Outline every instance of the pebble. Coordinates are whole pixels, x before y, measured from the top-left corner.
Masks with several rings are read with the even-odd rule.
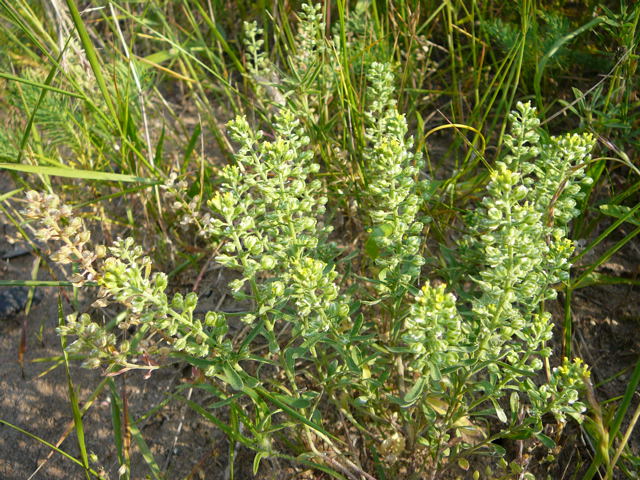
[[[21,312],[27,304],[29,288],[24,286],[14,286],[10,287],[0,287],[0,321],[2,321],[10,318]],[[34,304],[39,302],[43,298],[43,293],[41,289],[36,289],[33,300]]]

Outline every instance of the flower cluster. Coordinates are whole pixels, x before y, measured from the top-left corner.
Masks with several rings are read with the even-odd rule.
[[[310,180],[309,176],[320,169],[312,160],[312,153],[304,149],[309,140],[301,129],[299,122],[291,111],[283,108],[274,121],[275,137],[274,141],[265,141],[260,134],[253,131],[245,119],[240,117],[229,124],[231,136],[240,146],[235,158],[237,163],[225,167],[220,174],[221,184],[218,192],[207,202],[210,212],[204,216],[202,233],[213,240],[224,243],[223,253],[216,258],[223,266],[241,271],[242,277],[230,284],[236,295],[243,296],[243,286],[249,285],[256,312],[245,315],[245,321],[252,322],[258,314],[265,322],[269,330],[274,327],[274,318],[281,317],[286,305],[297,305],[299,320],[297,326],[303,335],[326,330],[343,317],[345,311],[333,282],[336,274],[325,258],[326,238],[332,228],[321,223],[326,201],[321,183],[318,179]]]
[[[201,358],[206,358],[215,351],[216,356],[221,355],[221,346],[225,351],[230,348],[223,338],[227,330],[226,318],[211,311],[204,320],[193,317],[198,301],[197,294],[192,292],[185,296],[177,292],[171,299],[166,293],[167,285],[167,275],[161,272],[151,273],[151,262],[149,257],[143,257],[143,249],[130,238],[117,240],[109,250],[111,255],[105,260],[99,281],[100,289],[98,305],[103,306],[107,301],[116,302],[127,308],[127,315],[118,325],[122,330],[137,325],[148,337],[158,333],[166,343],[171,345],[173,349]],[[157,346],[163,345],[159,342]]]
[[[583,168],[593,144],[590,135],[559,137],[552,137],[548,145],[541,145],[535,109],[527,103],[518,103],[516,112],[511,114],[512,128],[504,143],[510,151],[491,173],[486,196],[470,220],[470,240],[479,255],[472,258],[479,263],[479,270],[469,278],[477,287],[477,295],[471,302],[475,341],[479,346],[473,355],[480,361],[497,362],[505,360],[519,370],[533,375],[543,367],[539,357],[549,357],[550,349],[544,345],[552,336],[551,314],[540,310],[542,302],[555,296],[554,284],[567,279],[573,245],[565,236],[568,223],[575,214],[574,204],[580,193],[580,183],[586,181]],[[530,379],[525,380],[514,370],[495,367],[492,372],[501,377],[500,385],[505,386],[515,380],[534,402],[548,387],[534,388]],[[551,210],[555,212],[553,223],[548,220]]]
[[[287,103],[294,104],[299,116],[314,123],[316,119],[316,113],[321,106],[320,97],[331,89],[334,82],[334,68],[326,59],[330,53],[325,40],[325,25],[321,5],[302,3],[297,33],[293,39],[292,49],[296,52],[290,58],[288,71],[279,70],[269,59],[264,50],[264,31],[258,27],[256,22],[244,22],[244,42],[247,54],[246,58],[247,72],[255,84],[258,101],[263,93],[279,108]]]
[[[112,332],[90,318],[86,313],[68,315],[65,324],[59,327],[58,332],[64,335],[74,335],[78,337],[69,347],[70,352],[86,355],[85,366],[95,368],[102,364],[138,367],[128,361],[131,357],[164,351],[170,344],[174,350],[205,358],[214,351],[217,357],[225,357],[224,352],[231,352],[230,340],[224,338],[227,330],[226,318],[211,311],[203,321],[195,318],[193,314],[197,304],[197,296],[194,292],[184,297],[178,293],[170,300],[165,292],[167,288],[167,275],[160,272],[151,274],[152,266],[151,259],[143,255],[142,247],[135,245],[133,238],[119,239],[108,249],[100,245],[92,248],[90,234],[81,218],[73,215],[71,207],[63,204],[57,195],[28,192],[25,216],[40,223],[35,235],[41,240],[55,242],[62,245],[51,255],[52,260],[62,265],[73,263],[81,270],[70,277],[76,285],[83,285],[87,279],[95,281],[100,288],[94,307],[102,308],[111,303],[117,303],[126,309],[126,314],[118,317],[117,328],[124,331],[133,326],[139,327],[140,337],[135,343],[120,339]],[[151,340],[155,336],[159,336],[158,340]]]
[[[41,193],[34,191],[29,191],[26,195],[27,206],[23,214],[29,219],[38,220],[40,224],[35,233],[36,238],[45,242],[52,240],[61,243],[58,249],[50,254],[50,258],[55,262],[61,265],[73,264],[78,266],[80,271],[71,277],[71,281],[78,286],[82,285],[88,280],[93,280],[96,274],[94,263],[106,255],[106,248],[100,245],[90,249],[90,233],[81,217],[74,215],[71,207],[62,203],[58,195]]]
[[[365,133],[368,146],[363,155],[365,187],[360,207],[371,234],[365,248],[380,269],[381,291],[396,296],[417,278],[424,260],[419,253],[421,243],[420,236],[424,225],[417,217],[424,200],[423,196],[427,186],[427,180],[418,180],[423,166],[420,155],[412,153],[413,140],[406,139],[407,129],[406,119],[397,110],[394,96],[393,77],[389,65],[375,62],[371,65],[368,77],[370,84],[368,91],[369,108],[366,114],[367,128]]]
[[[103,308],[110,303],[116,303],[125,308],[125,314],[118,317],[117,328],[124,331],[137,326],[136,342],[122,339],[118,342],[115,334],[91,319],[88,314],[78,315],[74,313],[68,316],[66,325],[59,327],[59,333],[66,335],[75,335],[79,338],[69,346],[71,352],[87,354],[85,366],[97,367],[103,364],[139,368],[135,365],[137,356],[167,353],[171,351],[182,352],[203,359],[213,355],[220,361],[211,363],[211,369],[206,374],[214,375],[220,362],[231,355],[230,339],[225,338],[228,327],[224,316],[211,311],[203,319],[193,318],[198,300],[197,294],[191,293],[185,296],[179,293],[170,298],[166,295],[167,275],[161,272],[151,273],[151,259],[143,255],[142,248],[131,238],[117,240],[109,250],[109,254],[96,273],[96,280],[100,287],[98,298],[92,306]]]
[[[265,79],[269,77],[273,71],[273,67],[266,54],[263,49],[264,41],[263,37],[264,31],[257,26],[257,22],[253,22],[244,22],[244,42],[247,55],[247,68],[250,74],[257,79]]]
[[[183,178],[179,179],[178,172],[172,171],[163,184],[160,185],[160,189],[164,192],[163,196],[168,205],[168,209],[177,215],[179,219],[179,226],[184,227],[194,224],[199,230],[200,224],[200,209],[201,199],[198,194],[190,198],[187,195],[188,182]]]
[[[67,346],[67,352],[71,354],[81,354],[87,356],[82,365],[84,368],[97,368],[102,364],[113,364],[124,365],[128,363],[129,346],[129,342],[122,342],[120,349],[115,334],[107,331],[101,326],[91,320],[90,316],[86,313],[79,315],[76,311],[66,317],[66,323],[60,326],[56,329],[57,333],[64,336],[73,335],[78,337],[74,342]]]
[[[311,5],[303,3],[301,7],[300,18],[296,40],[296,55],[293,60],[295,69],[298,70],[298,75],[303,76],[321,61],[322,55],[326,53],[326,48],[324,40],[324,36],[325,24],[323,19],[322,8],[320,4]],[[330,78],[330,76],[323,76],[321,77]]]
[[[564,357],[562,365],[554,369],[549,383],[536,387],[529,385],[527,389],[531,403],[530,411],[533,415],[538,417],[547,412],[551,412],[559,422],[566,422],[567,415],[580,421],[586,406],[579,399],[580,394],[584,389],[585,382],[590,376],[588,368],[579,357],[571,361]]]
[[[540,138],[535,129],[538,125],[534,108],[528,104],[518,103],[517,112],[511,114],[512,132],[504,141],[510,152],[503,161],[497,162],[487,189],[488,194],[482,201],[482,207],[475,211],[471,219],[471,232],[468,238],[478,254],[473,260],[480,262],[479,271],[472,278],[481,293],[472,303],[483,355],[514,360],[520,352],[530,351],[551,337],[551,327],[544,327],[549,315],[534,315],[542,301],[556,296],[552,285],[568,278],[569,259],[573,249],[572,242],[566,238],[567,224],[575,214],[575,203],[580,194],[580,183],[585,181],[584,166],[594,142],[589,135],[552,138],[549,145],[540,145]],[[515,336],[525,344],[508,342]],[[550,212],[555,212],[553,222],[549,221]]]
[[[436,379],[440,378],[439,370],[447,366],[454,365],[460,358],[459,347],[464,339],[462,321],[457,309],[456,298],[453,294],[446,292],[446,285],[432,286],[426,283],[416,297],[408,317],[405,321],[403,340],[408,346],[416,357],[412,367],[428,375],[430,372]]]

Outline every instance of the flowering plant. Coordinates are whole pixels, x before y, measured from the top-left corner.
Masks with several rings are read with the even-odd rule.
[[[170,293],[167,274],[153,271],[153,262],[133,238],[119,239],[111,247],[91,246],[89,229],[57,196],[27,193],[27,217],[38,221],[37,236],[62,244],[50,258],[62,265],[75,264],[72,280],[78,286],[92,280],[100,287],[93,307],[120,306],[115,329],[99,322],[86,313],[73,312],[59,329],[61,335],[78,337],[67,349],[85,357],[84,366],[109,370],[158,368],[167,357],[188,362],[200,369],[206,386],[245,428],[242,432],[216,418],[217,423],[230,437],[257,452],[255,469],[264,456],[289,456],[283,445],[297,438],[298,460],[335,471],[368,475],[369,465],[359,463],[353,446],[341,440],[353,430],[360,432],[381,469],[393,471],[408,457],[420,455],[422,468],[434,478],[455,462],[465,470],[470,454],[505,455],[495,440],[533,438],[547,446],[554,445],[544,424],[550,413],[561,426],[570,417],[580,420],[584,407],[578,396],[588,369],[577,359],[551,369],[551,317],[543,303],[556,295],[555,286],[568,279],[573,244],[567,236],[581,191],[593,139],[588,135],[565,135],[542,142],[534,107],[521,102],[510,116],[511,132],[504,141],[509,153],[492,166],[484,198],[467,212],[465,229],[454,258],[438,279],[425,269],[424,232],[433,184],[424,176],[424,165],[408,134],[407,120],[397,111],[391,66],[373,61],[367,68],[368,90],[361,178],[363,190],[357,201],[357,214],[367,233],[356,247],[354,268],[345,268],[343,253],[331,240],[332,227],[326,209],[332,193],[324,179],[307,126],[314,121],[313,107],[304,111],[304,125],[291,105],[309,104],[310,91],[293,82],[291,103],[281,103],[271,119],[269,134],[255,130],[243,115],[228,123],[229,135],[237,146],[233,162],[220,170],[217,189],[207,198],[175,203],[185,225],[194,225],[213,252],[217,263],[236,276],[228,285],[244,310],[238,314],[215,310],[196,316],[197,294]],[[322,20],[316,8],[304,7],[299,67],[309,71],[326,62],[327,46],[312,48]],[[253,77],[273,68],[261,51],[255,26],[247,26]],[[172,199],[184,197],[183,186],[172,175],[160,191]]]

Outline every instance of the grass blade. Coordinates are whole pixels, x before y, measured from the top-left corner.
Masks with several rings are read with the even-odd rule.
[[[81,413],[83,417],[91,407],[106,385],[107,378],[104,378],[84,403]],[[52,360],[56,362],[53,366],[41,373],[35,378],[40,378],[59,366],[64,363],[64,358],[61,356],[48,359],[40,359],[32,360],[33,362],[40,361],[50,361]],[[64,432],[57,441],[55,446],[58,447],[66,440],[74,428],[74,423],[72,420],[68,425]],[[30,480],[35,477],[39,470],[43,468],[46,463],[52,456],[55,451],[51,451],[43,462],[40,462],[38,467],[27,480]]]
[[[88,180],[123,182],[137,182],[156,186],[159,182],[153,179],[124,174],[105,172],[77,169],[61,167],[54,167],[38,165],[28,165],[12,163],[0,163],[0,169],[16,171],[35,174],[56,176]]]
[[[163,476],[161,470],[156,461],[152,453],[137,426],[132,422],[131,422],[129,426],[130,432],[136,443],[141,453],[144,460],[150,469],[153,476],[156,480],[163,480]]]
[[[130,458],[126,453],[124,448],[123,435],[121,416],[122,416],[121,399],[117,392],[117,389],[113,378],[108,377],[108,383],[111,394],[111,418],[112,422],[114,443],[116,448],[118,461],[122,469],[123,465],[126,469],[124,473],[119,476],[125,480],[129,479],[130,465]]]
[[[542,113],[543,109],[541,91],[541,81],[546,65],[549,61],[558,51],[562,46],[569,42],[582,33],[591,29],[606,20],[602,17],[596,17],[579,28],[557,40],[551,47],[548,52],[544,55],[536,67],[536,70],[534,78],[534,92],[535,90],[537,105]]]
[[[84,466],[82,462],[76,458],[43,439],[23,429],[4,420],[0,419],[0,424],[5,425],[29,437],[50,448],[54,451],[58,453],[75,463],[84,468]],[[101,480],[107,480],[101,476],[94,470],[89,467],[86,471],[95,477]]]
[[[86,447],[82,417],[75,390],[72,380],[69,368],[68,358],[66,350],[66,337],[60,334],[60,339],[64,360],[69,396],[69,401],[71,404],[73,414],[73,418],[76,432],[77,442],[80,452],[83,466],[85,470],[85,476],[89,479],[89,464],[88,455]],[[63,326],[65,322],[61,297],[59,294],[58,299],[58,321],[60,326]]]
[[[640,233],[640,227],[638,227],[611,247],[604,253],[573,282],[572,288],[574,289],[583,287],[582,286],[583,281],[591,275],[598,267],[606,262],[620,249]]]
[[[71,14],[74,25],[80,38],[81,43],[86,54],[92,70],[95,76],[99,88],[111,114],[115,124],[118,125],[118,115],[112,102],[110,94],[103,76],[99,59],[89,36],[74,0],[65,0]]]
[[[627,212],[622,216],[617,217],[616,221],[609,226],[595,239],[588,245],[577,255],[572,259],[572,263],[577,263],[577,261],[606,238],[620,225],[626,221],[633,218],[633,217],[638,210],[640,210],[640,203],[633,208]]]
[[[640,382],[640,358],[637,362],[626,389],[624,395],[613,420],[608,426],[608,448],[611,449],[614,441],[624,418],[630,406],[631,402]],[[607,478],[609,478],[616,463],[608,461],[606,458],[608,452],[605,447],[604,453],[599,450],[596,451],[596,455],[587,471],[582,478],[582,480],[591,480],[596,474],[603,461],[607,468]],[[624,447],[624,437],[619,447]],[[628,435],[625,432],[625,437]]]
[[[640,383],[640,358],[637,362],[628,384],[622,401],[610,426],[610,446],[612,446],[614,439],[618,432],[628,409]]]
[[[15,286],[38,287],[73,287],[73,283],[69,281],[59,281],[37,280],[0,280],[0,287],[7,286]],[[97,286],[97,283],[93,282],[88,282],[84,285]]]
[[[1,195],[0,196],[0,202],[7,200],[12,197],[21,192],[25,189],[23,188],[19,188],[8,192]]]
[[[85,95],[54,87],[45,83],[40,83],[24,78],[20,77],[4,72],[0,72],[0,78],[3,78],[7,80],[23,83],[27,85],[56,93],[58,93],[72,97],[79,98],[84,100],[86,99]]]

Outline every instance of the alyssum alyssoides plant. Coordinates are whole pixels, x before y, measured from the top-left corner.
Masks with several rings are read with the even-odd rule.
[[[264,50],[264,30],[258,27],[256,21],[244,23],[244,39],[247,74],[248,79],[254,84],[257,102],[267,102],[278,108],[288,102],[294,109],[298,117],[313,122],[317,122],[319,110],[327,108],[335,81],[335,64],[330,61],[331,50],[325,36],[325,28],[323,10],[320,4],[310,5],[303,2],[299,15],[298,31],[289,47],[293,53],[287,56],[288,64],[281,69],[271,62]]]
[[[234,427],[207,413],[234,441],[257,451],[255,469],[263,456],[288,456],[338,475],[368,474],[383,469],[398,477],[401,466],[424,471],[433,477],[455,464],[467,469],[469,456],[475,453],[499,457],[505,453],[493,441],[502,438],[536,438],[549,446],[553,441],[543,433],[545,415],[552,414],[561,423],[569,416],[579,419],[584,407],[577,399],[587,369],[577,360],[552,369],[543,369],[550,355],[551,324],[543,303],[554,296],[554,285],[567,279],[573,245],[566,236],[592,144],[589,136],[566,135],[541,145],[534,109],[522,103],[512,115],[512,133],[505,140],[510,153],[492,168],[486,197],[468,216],[468,229],[458,256],[466,272],[460,284],[448,285],[420,277],[422,224],[417,214],[424,209],[427,180],[419,180],[421,165],[406,136],[407,124],[393,102],[393,78],[387,65],[373,64],[368,72],[371,90],[367,130],[368,147],[364,153],[366,194],[358,207],[371,236],[362,248],[364,271],[346,279],[336,260],[336,247],[327,239],[331,229],[325,222],[325,191],[306,135],[293,112],[283,107],[273,120],[272,141],[256,131],[240,116],[228,128],[238,147],[234,163],[222,168],[219,187],[202,213],[192,201],[184,212],[185,222],[193,222],[218,253],[217,262],[238,274],[229,287],[247,311],[237,315],[214,310],[196,318],[196,293],[167,295],[167,275],[152,272],[152,262],[132,239],[118,240],[112,247],[91,247],[87,228],[56,196],[30,192],[27,196],[27,217],[38,220],[37,236],[62,243],[52,258],[62,264],[77,263],[73,281],[79,285],[90,279],[101,287],[94,307],[119,304],[123,311],[113,332],[86,314],[72,313],[58,332],[78,338],[67,348],[86,357],[85,366],[115,370],[158,367],[140,363],[140,358],[154,358],[160,365],[167,356],[194,364],[205,374],[208,392],[216,392],[230,412]],[[177,198],[183,194],[172,176],[163,189],[167,196]],[[346,438],[359,430],[366,448],[358,452]],[[139,327],[127,338],[129,326]],[[373,291],[381,301],[369,301]]]
[[[544,310],[544,301],[556,297],[553,286],[568,279],[573,244],[567,237],[567,223],[578,213],[575,204],[580,195],[580,183],[590,181],[584,174],[593,142],[590,135],[569,135],[551,138],[548,144],[541,144],[535,110],[528,104],[519,104],[511,115],[512,129],[504,141],[510,153],[496,163],[491,173],[486,195],[476,209],[467,216],[468,233],[460,250],[460,261],[467,272],[460,285],[423,285],[403,322],[402,339],[412,354],[402,357],[415,379],[402,405],[412,404],[412,408],[401,408],[408,440],[426,446],[434,465],[441,466],[447,457],[458,458],[460,465],[466,468],[468,454],[485,450],[501,453],[502,449],[492,442],[500,437],[518,439],[536,437],[548,446],[554,442],[543,433],[543,417],[550,413],[562,424],[570,416],[580,420],[585,407],[578,400],[578,392],[588,371],[578,358],[573,362],[566,361],[549,373],[546,382],[538,383],[550,355],[551,315]],[[490,418],[497,419],[499,426],[491,425]]]

